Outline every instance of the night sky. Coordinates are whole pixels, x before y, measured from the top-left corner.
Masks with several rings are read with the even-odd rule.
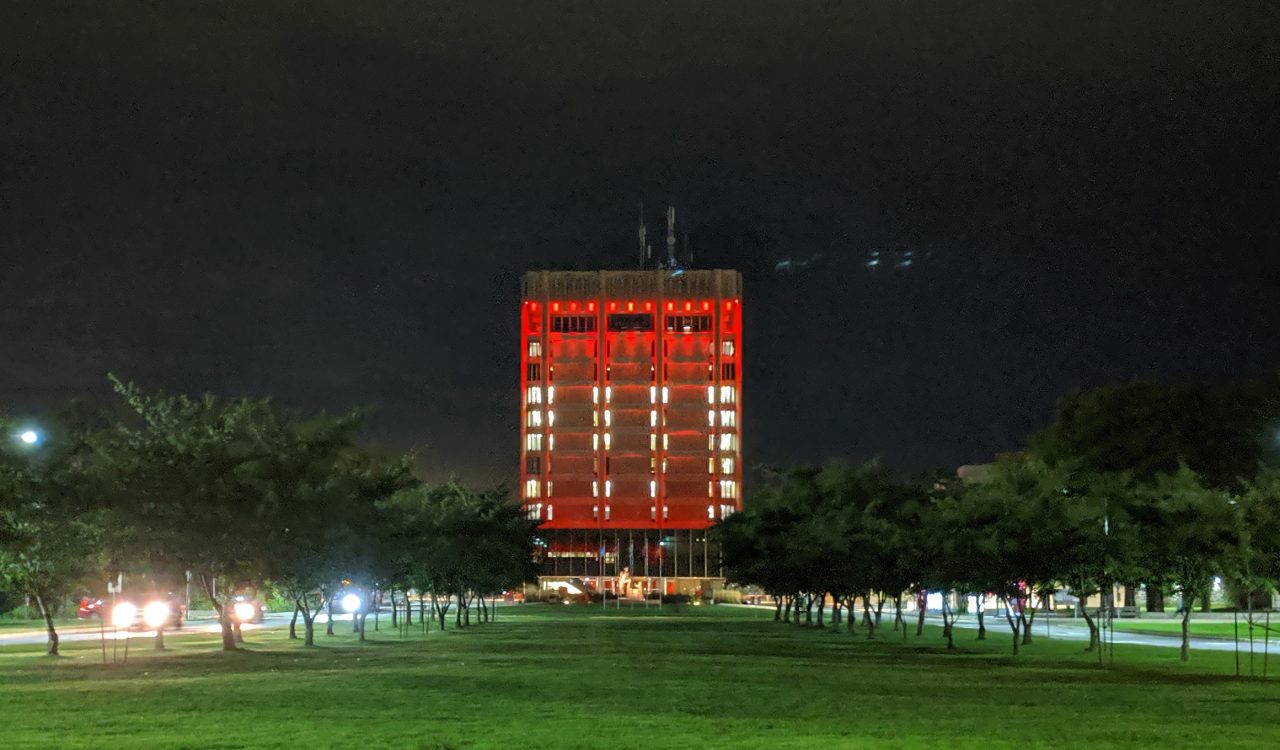
[[[749,465],[876,455],[904,471],[982,461],[1019,443],[1070,389],[1133,376],[1237,377],[1261,375],[1280,365],[1280,157],[1280,12],[1274,2],[616,2],[36,2],[0,5],[0,412],[36,415],[73,397],[106,398],[108,370],[152,388],[271,396],[305,408],[374,407],[366,437],[394,449],[418,447],[424,476],[512,481],[517,464],[518,282],[525,269],[634,267],[637,202],[645,200],[654,237],[666,203],[675,203],[700,267],[737,267],[746,276],[745,446]],[[913,266],[900,271],[865,266],[872,248],[912,250]],[[806,268],[776,270],[784,259],[813,260]]]

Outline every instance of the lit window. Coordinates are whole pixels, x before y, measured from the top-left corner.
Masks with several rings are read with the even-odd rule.
[[[528,356],[532,358],[542,357],[542,347],[540,341],[530,340],[528,344]]]
[[[721,342],[721,352],[722,356],[730,357],[734,356],[735,350],[734,340],[728,339]]]
[[[714,450],[715,446],[715,433],[708,433],[708,451]]]
[[[542,392],[540,387],[536,386],[531,386],[527,388],[526,397],[526,404],[540,404],[542,401]]]
[[[535,478],[526,480],[525,489],[525,498],[536,498],[540,496],[540,484],[539,480]]]
[[[737,486],[735,480],[720,480],[720,496],[725,499],[735,499],[737,496]]]
[[[599,434],[595,432],[592,436],[592,446],[593,450],[598,450],[599,446]]]
[[[546,512],[547,520],[549,521],[553,520],[553,506],[548,503],[546,507]]]
[[[605,507],[605,520],[607,521],[611,519],[611,506],[606,504]]]
[[[663,474],[667,473],[667,467],[668,459],[664,457],[662,461],[662,472]]]
[[[555,421],[555,417],[553,409],[552,411],[548,411],[548,426],[554,427]]]
[[[555,390],[554,386],[548,386],[547,399],[548,404],[554,403]]]
[[[554,445],[555,441],[554,438],[554,434],[550,434],[548,437],[548,444],[549,450],[554,451]]]
[[[720,450],[725,451],[737,450],[737,440],[736,435],[725,433],[719,436],[720,446]]]
[[[708,423],[710,427],[715,425],[715,410],[708,410]]]
[[[669,402],[669,390],[667,386],[662,386],[662,402],[665,404]]]
[[[604,433],[604,444],[605,450],[609,450],[611,446],[611,437],[610,433]]]
[[[542,416],[541,412],[537,410],[527,412],[527,426],[532,427],[540,427],[542,424]]]
[[[714,509],[714,505],[708,505],[707,507],[708,515],[708,519],[715,519]]]
[[[593,427],[599,427],[599,419],[600,415],[598,411],[593,411],[592,415]]]
[[[651,432],[650,439],[650,450],[656,450],[656,434]]]
[[[715,404],[715,386],[707,386],[707,398],[708,404]]]
[[[712,497],[714,493],[714,481],[708,481],[708,497]]]
[[[526,451],[540,451],[542,448],[542,433],[531,433],[526,435]]]
[[[651,420],[650,418],[651,427],[656,427],[657,421],[657,410],[651,410],[650,414]]]
[[[599,497],[599,484],[598,480],[593,480],[592,485],[593,493],[593,497]]]
[[[729,475],[733,474],[734,468],[734,459],[731,457],[725,457],[721,459],[721,473],[725,475]]]
[[[720,401],[724,404],[732,404],[736,402],[736,391],[734,386],[721,386],[720,391]]]
[[[599,386],[593,386],[592,391],[592,403],[599,403]]]
[[[656,403],[656,386],[649,386],[649,393],[650,403],[652,404]]]
[[[611,386],[606,386],[605,391],[605,399],[607,403],[611,402]]]
[[[611,497],[611,480],[606,479],[605,482],[605,497]]]
[[[551,480],[547,480],[547,489],[546,496],[551,497],[553,493],[553,483]]]
[[[650,486],[650,498],[656,498],[657,492],[657,484],[656,480],[651,480],[649,484]]]
[[[708,458],[708,473],[713,475],[714,471],[714,458]]]
[[[732,427],[736,425],[736,412],[732,410],[721,410],[720,417],[722,426]]]
[[[604,422],[606,426],[611,426],[611,411],[607,409],[604,412]]]
[[[663,446],[663,450],[668,450],[669,446],[669,442],[668,437],[669,437],[665,432],[662,438]]]

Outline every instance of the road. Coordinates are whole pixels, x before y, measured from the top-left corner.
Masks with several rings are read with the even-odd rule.
[[[46,632],[44,628],[0,631],[0,646],[38,644],[46,643]],[[85,623],[58,627],[60,643],[97,640],[104,636],[96,624]],[[219,633],[220,625],[212,618],[197,618],[186,621],[183,629],[176,631],[167,630],[165,635],[177,635],[202,632]],[[263,624],[243,624],[242,629],[246,632],[258,629],[285,627],[290,620],[292,613],[266,613]],[[155,632],[151,630],[139,631],[121,631],[114,633],[109,627],[105,632],[106,639],[149,639],[154,637]],[[337,615],[334,620],[350,620],[351,615]],[[322,614],[317,621],[325,622]]]
[[[1064,640],[1087,641],[1089,637],[1088,627],[1078,620],[1037,617],[1032,629],[1033,638],[1047,637]],[[1176,648],[1180,648],[1181,640],[1178,634],[1161,635],[1130,632],[1117,628],[1107,635],[1107,640],[1118,645],[1137,645]],[[1236,645],[1232,639],[1198,637],[1192,636],[1189,640],[1190,647],[1198,650],[1235,651]],[[1011,631],[1003,617],[987,616],[988,637],[1011,636]],[[962,618],[956,624],[958,628],[977,630],[976,619]],[[1273,635],[1266,652],[1280,654],[1280,636]],[[1260,633],[1255,633],[1254,653],[1264,653],[1264,644]],[[1248,631],[1242,626],[1241,651],[1248,649],[1247,639],[1242,635]],[[930,616],[928,620],[931,624],[942,625],[942,618]]]

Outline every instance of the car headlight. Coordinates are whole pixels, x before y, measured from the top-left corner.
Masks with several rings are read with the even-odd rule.
[[[353,593],[349,593],[342,597],[341,602],[342,609],[347,613],[351,613],[355,612],[361,608],[361,600],[359,596]]]
[[[112,609],[111,619],[113,624],[116,628],[127,628],[133,625],[137,615],[137,607],[129,602],[119,602]]]
[[[252,621],[256,613],[254,605],[251,602],[239,601],[233,605],[233,613],[235,618],[242,623]]]
[[[158,628],[165,624],[169,618],[171,613],[171,609],[167,603],[160,601],[154,601],[145,605],[143,612],[143,619],[147,626],[151,628]]]

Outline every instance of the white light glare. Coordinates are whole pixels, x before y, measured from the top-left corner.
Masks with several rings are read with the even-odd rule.
[[[19,435],[19,439],[25,444],[32,445],[39,441],[39,434],[33,430],[26,430]]]
[[[132,626],[135,620],[137,613],[137,607],[129,602],[120,602],[113,607],[111,617],[114,627],[119,628],[127,628]]]
[[[233,613],[235,617],[239,622],[244,623],[251,622],[256,614],[254,605],[250,602],[246,601],[237,601],[233,606]]]
[[[159,628],[165,624],[169,618],[171,611],[169,605],[161,601],[154,601],[145,605],[143,612],[143,619],[147,626],[151,628]]]
[[[348,613],[354,612],[360,609],[361,605],[361,600],[359,596],[353,593],[347,593],[341,600],[341,605],[344,611]]]

